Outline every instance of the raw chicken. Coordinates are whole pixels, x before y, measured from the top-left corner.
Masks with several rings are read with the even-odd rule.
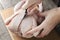
[[[22,7],[19,11],[18,15],[12,19],[12,21],[10,23],[8,28],[13,32],[17,34],[22,37],[29,38],[34,37],[32,36],[36,37],[39,33],[40,32],[37,32],[33,34],[29,35],[25,35],[26,33],[27,32],[32,29],[36,27],[37,25],[37,15],[33,14],[35,15],[31,15],[25,16],[26,15],[25,10],[26,9],[33,4],[39,1],[35,0],[27,0],[27,1]],[[41,8],[41,10],[39,9],[41,12],[42,10],[42,3],[40,8]],[[14,7],[16,8],[18,6]],[[34,1],[34,2],[33,3],[33,1]],[[15,10],[15,9],[14,9],[14,10]]]

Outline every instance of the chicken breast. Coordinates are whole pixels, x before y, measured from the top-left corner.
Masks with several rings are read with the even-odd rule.
[[[25,35],[26,33],[27,32],[32,29],[32,28],[37,26],[37,24],[36,20],[33,16],[29,16],[25,18],[24,19],[21,24],[20,27],[22,35],[22,37],[29,38],[33,37],[35,35],[31,34],[33,35]]]

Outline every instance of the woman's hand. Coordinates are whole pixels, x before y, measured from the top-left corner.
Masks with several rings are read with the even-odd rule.
[[[41,33],[36,37],[41,38],[48,35],[54,28],[60,21],[60,8],[56,8],[51,10],[38,14],[41,16],[45,17],[45,19],[40,25],[35,28],[31,30],[26,33],[28,36],[28,34],[32,34],[36,32],[39,32],[40,30]],[[32,10],[32,12],[33,12],[33,11]],[[42,29],[42,32],[41,31]]]

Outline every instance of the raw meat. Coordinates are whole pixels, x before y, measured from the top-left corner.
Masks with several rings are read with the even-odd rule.
[[[14,17],[9,25],[9,29],[13,32],[18,34],[19,36],[27,38],[30,38],[34,36],[35,37],[40,33],[38,32],[37,32],[33,34],[29,35],[25,35],[26,33],[27,32],[32,29],[36,27],[37,25],[37,15],[33,14],[35,15],[29,15],[25,17],[26,13],[25,14],[25,9],[26,9],[33,4],[39,1],[35,0],[27,0],[25,4],[20,8],[22,9],[19,9],[18,15]],[[41,13],[42,9],[42,5],[41,3],[41,6],[39,6],[41,9],[41,10],[39,9]],[[14,7],[17,9],[16,7],[18,6]],[[14,10],[15,10],[15,9],[14,8]]]

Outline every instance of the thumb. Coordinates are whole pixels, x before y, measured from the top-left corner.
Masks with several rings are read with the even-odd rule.
[[[26,31],[26,35],[33,34],[36,32],[40,32],[38,31],[42,30],[42,27],[38,27],[40,26],[36,27],[33,29],[27,32]]]
[[[48,11],[42,12],[38,11],[40,12],[36,14],[40,17],[46,17],[48,13]]]

